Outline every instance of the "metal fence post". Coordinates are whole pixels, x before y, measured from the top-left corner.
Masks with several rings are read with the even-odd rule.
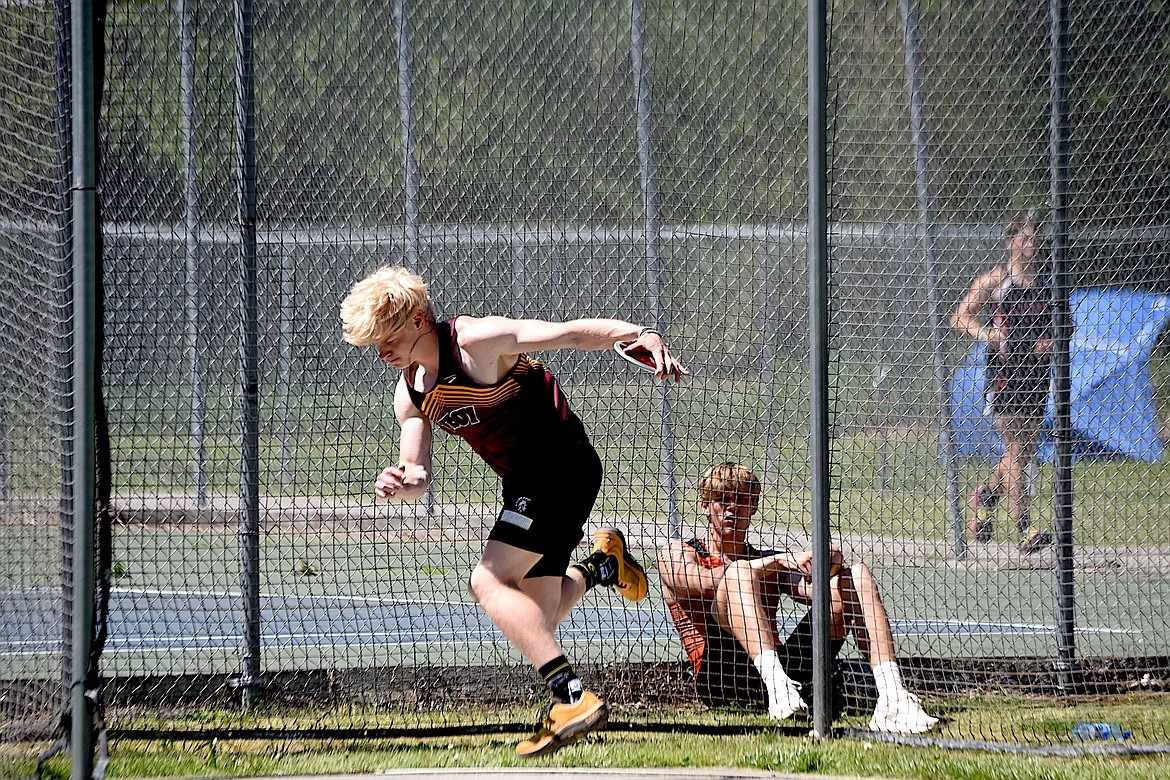
[[[1076,662],[1075,631],[1075,597],[1073,559],[1073,478],[1072,470],[1070,349],[1072,328],[1069,300],[1067,195],[1069,171],[1069,136],[1066,86],[1068,45],[1068,0],[1051,0],[1051,40],[1050,63],[1051,115],[1050,138],[1053,303],[1055,311],[1053,348],[1054,364],[1054,440],[1056,560],[1055,564],[1057,615],[1058,670],[1061,686],[1073,688]]]
[[[916,182],[919,210],[919,239],[923,242],[926,286],[931,327],[933,368],[939,423],[939,456],[945,469],[946,487],[946,505],[952,533],[955,559],[964,560],[967,556],[967,545],[958,480],[958,466],[954,454],[949,396],[949,374],[946,363],[947,322],[941,311],[935,243],[935,221],[929,150],[929,139],[926,126],[918,42],[917,0],[901,0],[900,4],[904,23],[906,68],[910,103],[911,128],[915,150]]]
[[[761,327],[760,381],[761,385],[759,406],[764,416],[763,427],[764,442],[763,451],[763,472],[770,478],[775,472],[775,403],[774,399],[776,330],[774,320],[775,309],[771,282],[773,273],[772,261],[773,255],[768,251],[769,240],[766,235],[761,237],[755,251],[759,314]]]
[[[398,27],[397,41],[398,47],[397,65],[398,71],[399,105],[402,133],[404,173],[406,252],[408,266],[417,273],[419,261],[419,176],[416,151],[416,130],[413,109],[413,75],[408,18],[409,10],[408,0],[396,0],[394,9]]]
[[[263,682],[261,675],[261,643],[259,519],[260,460],[259,455],[259,374],[255,130],[255,97],[252,0],[236,0],[236,90],[238,171],[239,177],[240,285],[241,321],[240,340],[241,404],[241,530],[242,585],[244,614],[243,669],[237,682],[245,706],[252,705]]]
[[[397,35],[398,54],[397,59],[400,119],[402,127],[404,178],[405,248],[407,267],[416,273],[420,273],[420,251],[419,176],[416,149],[416,125],[413,108],[413,72],[409,28],[409,0],[396,0],[394,8],[398,28]],[[434,514],[435,505],[434,482],[427,487],[423,500],[424,511],[429,517]]]
[[[72,626],[73,639],[70,688],[72,777],[81,780],[92,777],[94,762],[96,701],[89,696],[90,657],[94,638],[96,581],[96,414],[97,253],[98,243],[97,184],[97,137],[94,8],[93,0],[82,0],[72,5],[72,178],[71,182],[73,319],[72,362],[73,439],[72,496],[73,531]]]
[[[651,309],[651,325],[661,330],[664,326],[660,272],[661,222],[658,206],[657,175],[653,153],[652,110],[645,52],[645,15],[644,0],[631,0],[631,51],[636,98],[638,147],[640,161],[645,220],[646,262],[649,301]],[[674,453],[674,433],[669,380],[657,382],[662,441],[661,456],[661,478],[667,498],[667,522],[668,536],[681,536],[681,523]]]
[[[185,306],[185,330],[190,388],[190,428],[196,501],[198,509],[208,506],[206,461],[203,365],[200,305],[201,288],[198,189],[198,165],[195,133],[196,121],[194,106],[194,55],[195,33],[191,15],[191,0],[179,0],[180,30],[180,89],[181,93],[185,180],[185,245],[186,249]]]
[[[278,379],[280,398],[281,460],[281,482],[285,485],[295,485],[295,448],[293,440],[293,382],[293,367],[295,351],[296,313],[296,288],[295,265],[290,252],[281,244],[277,244],[280,255],[280,273]]]
[[[827,176],[828,168],[827,132],[827,93],[828,59],[825,0],[810,0],[808,11],[809,148],[808,169],[809,182],[808,203],[810,425],[811,509],[813,566],[813,596],[811,608],[813,623],[813,704],[814,732],[821,739],[831,739],[831,693],[829,557],[830,546],[829,371],[828,286],[829,261],[828,252]]]
[[[5,388],[0,388],[0,501],[8,500],[10,493],[9,459],[8,454],[9,447],[8,440],[8,424],[9,414]]]
[[[513,268],[512,279],[512,316],[516,318],[522,318],[526,316],[526,280],[527,248],[524,242],[524,236],[520,233],[518,245],[516,241],[516,234],[513,232],[513,241],[512,264]]]

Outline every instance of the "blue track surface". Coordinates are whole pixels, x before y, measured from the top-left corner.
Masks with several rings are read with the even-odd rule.
[[[434,642],[459,643],[502,642],[502,638],[474,603],[329,596],[261,596],[261,642],[269,648],[315,648],[342,645],[393,645]],[[130,652],[180,651],[239,648],[243,634],[244,604],[239,594],[116,589],[111,596],[107,651]],[[0,592],[0,654],[60,653],[60,592],[52,589],[11,589]],[[573,611],[559,632],[563,641],[597,637],[599,630],[609,637],[670,640],[676,636],[668,618],[658,610],[584,605]],[[899,636],[1022,636],[1054,634],[1054,625],[931,619],[893,620],[894,633]],[[1084,633],[1118,632],[1082,626],[1077,631]]]

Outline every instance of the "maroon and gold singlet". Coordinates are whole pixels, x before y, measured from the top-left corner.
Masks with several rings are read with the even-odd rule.
[[[477,383],[465,373],[459,360],[454,328],[455,320],[438,322],[435,326],[439,342],[439,366],[436,386],[424,393],[408,387],[410,398],[423,415],[441,428],[466,440],[474,451],[506,482],[518,473],[536,466],[544,466],[568,449],[583,445],[589,447],[588,437],[580,420],[570,409],[566,398],[554,376],[539,361],[520,353],[516,364],[501,381],[491,385]]]

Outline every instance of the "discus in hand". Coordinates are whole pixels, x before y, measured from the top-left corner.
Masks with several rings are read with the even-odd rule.
[[[624,359],[641,370],[654,374],[656,370],[654,356],[650,350],[640,345],[631,349],[632,341],[619,341],[614,343],[614,350]]]

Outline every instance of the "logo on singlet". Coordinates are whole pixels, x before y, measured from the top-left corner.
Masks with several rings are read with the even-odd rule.
[[[465,406],[450,411],[444,415],[437,421],[440,426],[446,430],[453,431],[480,423],[474,406]]]

